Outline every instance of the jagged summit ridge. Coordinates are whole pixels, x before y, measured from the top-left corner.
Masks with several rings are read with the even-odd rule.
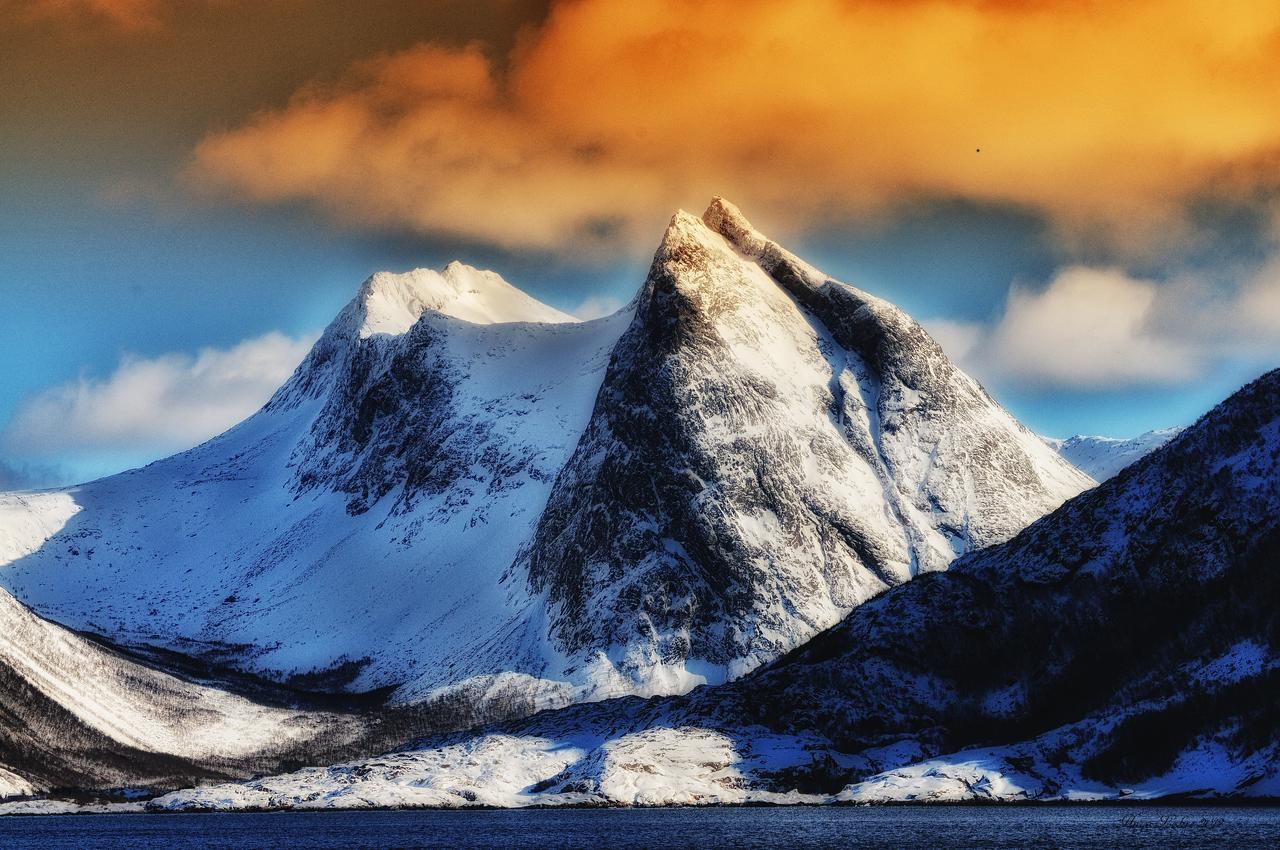
[[[700,219],[709,227],[722,236],[743,254],[758,261],[772,243],[756,230],[737,207],[722,197],[714,197]]]

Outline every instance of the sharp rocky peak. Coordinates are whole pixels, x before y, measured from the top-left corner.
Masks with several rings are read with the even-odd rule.
[[[711,246],[713,234],[724,240],[734,251],[750,260],[759,261],[771,253],[782,253],[793,260],[794,256],[785,252],[754,228],[738,208],[727,200],[716,196],[700,217],[683,210],[678,210],[672,218],[658,251],[659,257],[691,242]]]
[[[863,308],[883,321],[894,322],[909,321],[904,313],[889,303],[847,284],[837,281],[806,262],[757,230],[736,205],[717,195],[700,217],[681,210],[674,215],[655,257],[655,268],[672,260],[685,270],[684,279],[676,282],[686,287],[717,276],[702,274],[707,268],[727,259],[745,260],[756,265],[775,283],[808,308],[812,308],[815,299],[826,301],[832,287],[840,290],[839,298]]]
[[[655,257],[648,279],[650,296],[679,292],[690,297],[704,309],[719,309],[747,293],[730,291],[729,281],[737,277],[744,265],[753,265],[826,327],[840,344],[865,356],[869,362],[879,367],[889,360],[946,360],[945,355],[917,322],[891,303],[830,277],[758,231],[736,205],[717,195],[700,217],[681,210],[674,215]],[[948,372],[956,369],[947,360]]]
[[[701,221],[708,227],[723,237],[742,253],[756,259],[761,257],[771,242],[752,226],[737,206],[721,197],[716,196],[701,216]]]

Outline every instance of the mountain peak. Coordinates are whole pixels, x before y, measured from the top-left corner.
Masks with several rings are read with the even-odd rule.
[[[292,376],[267,403],[268,408],[291,407],[302,400],[318,397],[329,389],[333,376],[348,368],[359,349],[390,356],[399,348],[398,340],[409,332],[426,313],[433,313],[477,325],[516,323],[564,324],[578,320],[531,297],[492,271],[478,269],[455,260],[439,271],[420,267],[404,273],[377,271],[362,283],[357,294],[330,324]]]
[[[407,332],[425,312],[436,312],[476,324],[489,324],[509,322],[533,322],[558,323],[574,321],[572,317],[540,302],[513,286],[496,273],[453,261],[441,271],[420,268],[401,274],[378,272],[364,282],[356,299],[357,310],[361,313],[358,331],[361,338],[382,334],[397,336]]]
[[[723,237],[742,253],[753,258],[761,257],[770,241],[753,227],[738,207],[720,196],[715,196],[700,219],[708,227]]]
[[[696,216],[682,209],[678,209],[672,216],[659,244],[658,253],[670,252],[674,246],[692,240],[697,241],[701,233],[705,231],[702,221]]]
[[[674,214],[663,237],[660,250],[668,249],[674,244],[691,240],[704,242],[708,230],[724,239],[738,252],[754,260],[759,259],[771,243],[764,235],[754,228],[738,207],[720,196],[715,196],[700,217],[681,209]]]

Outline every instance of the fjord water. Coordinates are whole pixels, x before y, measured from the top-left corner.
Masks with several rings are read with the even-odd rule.
[[[1183,848],[1222,847],[1245,850],[1280,847],[1280,807],[1152,806],[1138,804],[1117,806],[997,806],[606,809],[462,811],[393,811],[161,815],[95,815],[14,817],[0,820],[0,846],[12,849],[144,848],[237,850],[262,847],[321,848],[450,848],[458,847],[601,848],[833,847],[846,848],[1052,848],[1090,850],[1119,847],[1176,850]]]

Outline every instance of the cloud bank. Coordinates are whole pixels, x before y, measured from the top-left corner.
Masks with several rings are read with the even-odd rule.
[[[1074,265],[1063,268],[1041,289],[1015,284],[1009,292],[1002,316],[992,325],[947,321],[925,322],[929,330],[950,355],[984,380],[1026,388],[1062,388],[1078,390],[1114,390],[1143,385],[1174,385],[1200,378],[1229,357],[1260,361],[1264,368],[1280,359],[1280,257],[1259,269],[1231,291],[1190,276],[1162,283],[1134,277],[1119,269]]]
[[[363,62],[339,82],[309,85],[284,106],[207,137],[196,149],[189,176],[201,187],[260,202],[308,201],[345,222],[447,235],[518,248],[647,246],[674,206],[702,205],[713,194],[727,194],[775,232],[781,222],[803,227],[836,215],[864,214],[915,196],[958,196],[1025,207],[1048,214],[1063,232],[1126,245],[1152,245],[1181,237],[1183,201],[1201,191],[1250,191],[1280,151],[1280,5],[1253,0],[1013,3],[982,0],[797,0],[561,0],[509,56],[496,61],[479,46],[458,50],[430,44]]]
[[[101,380],[85,378],[43,391],[21,406],[3,434],[7,448],[30,457],[56,457],[107,452],[144,454],[152,458],[192,446],[229,428],[257,410],[290,375],[314,342],[315,336],[297,339],[273,332],[226,349],[206,348],[195,355],[172,353],[150,359],[126,355],[111,375]]]

